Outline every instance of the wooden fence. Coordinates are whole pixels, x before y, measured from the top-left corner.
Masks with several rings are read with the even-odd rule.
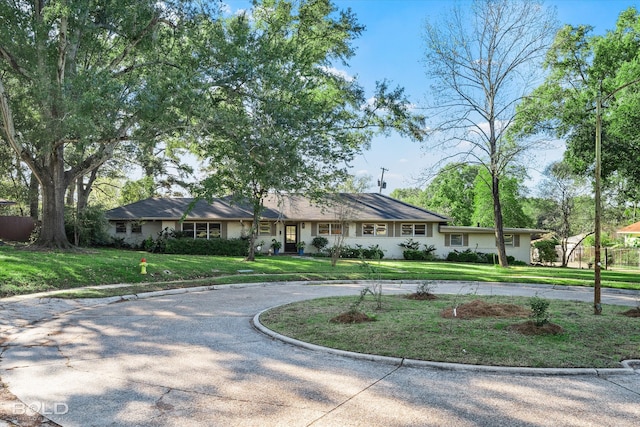
[[[34,219],[30,217],[8,216],[0,216],[0,239],[10,241],[15,241],[24,242],[28,241],[30,236],[36,225]]]

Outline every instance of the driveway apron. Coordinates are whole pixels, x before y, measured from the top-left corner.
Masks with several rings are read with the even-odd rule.
[[[261,310],[285,303],[329,295],[358,295],[364,284],[307,285],[298,283],[218,288],[126,300],[92,300],[70,302],[56,299],[25,299],[14,303],[0,302],[4,313],[2,326],[5,339],[0,367],[0,376],[25,407],[16,410],[34,409],[63,426],[391,426],[634,426],[640,424],[640,376],[637,371],[622,375],[608,372],[588,375],[528,375],[523,373],[441,369],[360,359],[295,346],[261,333],[252,326],[252,318]],[[519,295],[538,295],[589,301],[590,290],[527,285],[441,283],[435,292]],[[604,291],[603,302],[637,305],[638,294],[619,292],[610,294]],[[384,283],[383,293],[404,293],[415,289],[415,284]]]

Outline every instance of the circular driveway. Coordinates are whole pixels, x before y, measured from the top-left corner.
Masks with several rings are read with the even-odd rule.
[[[583,375],[528,375],[523,373],[441,369],[358,359],[292,345],[259,332],[250,323],[255,314],[267,308],[294,301],[330,295],[359,295],[362,284],[307,285],[298,283],[249,286],[219,286],[214,289],[149,295],[137,300],[92,300],[22,299],[16,302],[0,301],[4,315],[0,326],[5,339],[0,367],[0,377],[23,403],[16,411],[34,408],[62,426],[437,426],[634,426],[640,423],[640,376],[637,371],[622,375],[606,370]],[[436,286],[435,293],[462,293],[528,295],[591,301],[591,289],[524,285],[447,283]],[[639,294],[603,291],[603,303],[637,304]],[[412,291],[416,285],[383,284],[384,294]]]

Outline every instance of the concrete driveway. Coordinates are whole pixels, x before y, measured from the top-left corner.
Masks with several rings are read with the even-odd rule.
[[[331,295],[358,295],[363,284],[337,284],[318,286],[297,283],[233,287],[227,286],[176,293],[155,294],[120,302],[116,299],[67,301],[53,298],[23,298],[0,300],[3,314],[0,329],[7,340],[3,346],[0,375],[11,391],[24,403],[16,411],[34,408],[62,426],[499,426],[635,426],[640,424],[640,375],[631,368],[619,372],[588,370],[580,375],[545,374],[516,371],[448,370],[431,367],[354,358],[300,347],[266,335],[252,326],[253,316],[267,308],[293,301]],[[591,289],[525,285],[445,283],[437,285],[436,293],[461,293],[530,295],[591,301]],[[638,293],[603,291],[603,302],[637,305]],[[384,284],[384,293],[409,292],[416,285]]]

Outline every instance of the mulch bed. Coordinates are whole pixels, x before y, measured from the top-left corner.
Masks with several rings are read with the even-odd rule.
[[[443,318],[454,318],[467,319],[489,317],[509,318],[510,317],[528,317],[532,313],[529,309],[513,304],[491,304],[481,300],[475,300],[456,307],[443,310],[441,314]]]
[[[525,318],[530,316],[532,310],[513,304],[491,304],[481,300],[475,300],[454,308],[443,310],[442,316],[446,318],[455,318],[466,319],[491,317],[500,318]],[[533,321],[525,321],[527,322],[511,325],[507,329],[525,335],[554,335],[562,333],[564,329],[560,326],[549,322],[539,326]]]
[[[330,319],[331,322],[336,323],[347,323],[347,324],[368,322],[376,320],[370,317],[364,313],[356,311],[350,311],[341,314]]]
[[[640,307],[635,307],[637,308],[630,309],[620,314],[624,315],[622,316],[633,317],[640,317]]]

